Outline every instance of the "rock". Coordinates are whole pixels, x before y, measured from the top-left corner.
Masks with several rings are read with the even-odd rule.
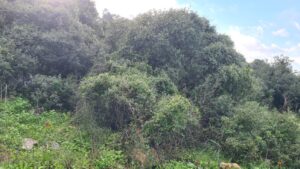
[[[241,169],[241,167],[236,163],[227,163],[221,162],[219,166],[220,169]]]
[[[47,148],[49,148],[55,150],[59,149],[60,147],[59,143],[58,143],[54,141],[51,141],[47,142]]]
[[[38,144],[38,141],[35,140],[30,138],[24,138],[22,144],[22,149],[28,150],[32,150],[34,146],[34,145]]]

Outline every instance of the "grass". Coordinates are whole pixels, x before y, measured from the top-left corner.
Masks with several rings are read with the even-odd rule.
[[[71,119],[69,115],[53,111],[45,112],[39,115],[35,115],[28,102],[21,99],[16,99],[5,103],[0,103],[0,145],[1,149],[0,153],[0,166],[7,168],[19,168],[19,169],[43,167],[65,168],[69,165],[76,166],[79,168],[87,168],[89,164],[88,156],[91,147],[86,133],[79,130],[71,124]],[[25,138],[31,138],[38,141],[38,145],[31,150],[22,150],[22,140]],[[55,142],[59,144],[59,149],[53,149],[47,145],[51,142]]]
[[[84,169],[89,168],[110,168],[118,165],[120,168],[123,164],[122,157],[122,152],[107,147],[103,148],[92,146],[89,134],[73,125],[71,116],[67,114],[53,111],[44,112],[40,115],[36,115],[27,101],[17,98],[6,103],[0,102],[0,168],[15,169],[48,168],[62,169],[69,168],[80,168]],[[22,149],[22,140],[25,138],[31,138],[38,141],[38,144],[31,150],[26,150]],[[51,141],[59,144],[59,149],[54,149],[48,145]]]

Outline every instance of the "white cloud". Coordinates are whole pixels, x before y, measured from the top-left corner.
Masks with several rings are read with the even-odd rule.
[[[294,22],[294,25],[296,29],[300,31],[300,24],[298,22]]]
[[[289,35],[289,34],[284,28],[280,28],[282,29],[279,29],[271,33],[275,36],[284,37],[290,36]]]
[[[258,39],[253,36],[252,36],[242,33],[239,27],[231,27],[227,33],[231,38],[234,42],[235,46],[235,49],[239,52],[244,55],[244,56],[248,62],[251,62],[256,59],[263,59],[272,60],[274,56],[283,54],[284,55],[288,56],[294,61],[293,65],[295,69],[300,70],[300,43],[295,45],[290,45],[287,47],[281,47],[276,44],[266,44],[262,42]]]
[[[94,0],[98,11],[100,15],[104,9],[108,9],[111,13],[120,15],[121,16],[129,18],[133,18],[134,17],[141,13],[143,13],[153,9],[160,9],[162,10],[172,8],[178,8],[180,7],[179,3],[175,0]]]
[[[253,36],[248,35],[244,34],[240,31],[239,27],[231,27],[227,33],[231,38],[234,41],[236,50],[241,53],[245,56],[247,61],[250,62],[257,58],[266,59],[271,56],[274,55],[272,48],[276,48],[276,46],[272,45],[269,46],[261,42]]]

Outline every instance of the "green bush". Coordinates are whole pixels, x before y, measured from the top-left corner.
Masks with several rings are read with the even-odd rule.
[[[235,109],[235,114],[231,117],[223,117],[223,124],[224,140],[222,144],[223,148],[223,152],[234,160],[247,161],[258,161],[269,160],[274,164],[281,160],[283,161],[284,166],[291,168],[299,168],[298,160],[300,156],[300,135],[299,120],[293,115],[287,113],[285,114],[278,114],[278,112],[273,112],[255,102],[248,102],[243,105],[237,106]]]
[[[139,126],[151,117],[153,113],[153,106],[155,105],[156,101],[160,95],[166,95],[170,93],[175,93],[176,89],[173,84],[167,77],[159,76],[157,77],[150,75],[135,68],[128,68],[124,69],[120,68],[116,72],[106,73],[102,73],[96,76],[92,76],[85,79],[80,85],[81,97],[81,103],[86,103],[91,110],[93,116],[99,126],[106,127],[116,130],[120,130],[127,126],[132,122],[134,122]],[[83,110],[82,114],[87,114],[86,110]]]
[[[69,79],[64,79],[59,76],[51,76],[39,75],[35,75],[27,85],[27,86],[23,88],[23,91],[21,91],[25,97],[29,99],[34,106],[38,107],[42,107],[46,109],[47,110],[51,110],[70,111],[74,109],[75,105],[75,96],[76,96],[75,92],[76,84],[73,80]]]
[[[184,136],[184,131],[188,125],[196,123],[199,117],[199,113],[197,108],[192,105],[188,99],[182,96],[178,95],[162,97],[155,107],[153,117],[148,121],[146,123],[144,127],[144,134],[148,137],[157,145],[163,144],[164,145],[169,144],[167,145],[175,146],[181,143]]]

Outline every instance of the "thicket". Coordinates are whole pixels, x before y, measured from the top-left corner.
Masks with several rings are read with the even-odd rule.
[[[92,1],[88,0],[0,0],[0,62],[1,112],[0,145],[4,152],[15,152],[8,156],[4,166],[14,167],[18,165],[29,168],[33,166],[52,166],[64,168],[70,163],[71,168],[87,168],[91,166],[96,168],[149,167],[176,168],[216,167],[222,156],[229,161],[237,162],[251,168],[261,162],[261,168],[269,168],[281,162],[285,168],[300,168],[300,77],[293,71],[289,57],[277,56],[272,63],[257,59],[252,63],[247,63],[242,55],[234,49],[234,45],[228,36],[218,33],[208,20],[189,10],[183,9],[172,9],[165,11],[150,11],[130,20],[113,14],[106,10],[99,16]],[[42,143],[50,139],[54,139],[61,144],[60,155],[42,148],[37,150],[37,157],[29,160],[20,158],[16,162],[15,155],[23,137],[33,137]],[[47,120],[52,120],[53,131],[40,126]],[[29,103],[18,99],[14,102],[2,103],[17,96],[27,99]],[[27,156],[29,152],[21,151],[22,157]],[[202,162],[209,161],[207,156],[212,159],[211,165]],[[69,112],[68,116],[57,112]],[[203,150],[215,153],[207,155]],[[186,154],[195,154],[192,158]],[[5,162],[0,157],[0,163]],[[27,106],[15,106],[19,104]]]

